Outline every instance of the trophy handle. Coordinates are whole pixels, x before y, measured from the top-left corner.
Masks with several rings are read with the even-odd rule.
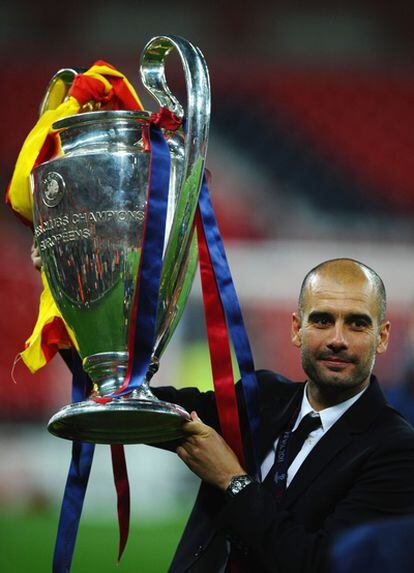
[[[59,70],[52,77],[48,85],[44,96],[40,104],[39,111],[39,116],[41,116],[47,111],[56,109],[64,101],[68,94],[70,88],[76,75],[82,73],[87,70],[83,68],[64,68]]]
[[[182,106],[168,87],[165,75],[165,62],[168,55],[175,49],[180,56],[184,71],[187,90],[187,132],[191,137],[187,138],[186,149],[186,155],[188,163],[192,163],[194,157],[202,156],[205,160],[210,114],[210,85],[207,67],[201,51],[195,46],[183,38],[173,35],[167,36],[158,36],[151,39],[144,48],[141,58],[140,72],[143,85],[160,105],[168,109],[181,119],[184,114]]]
[[[166,240],[164,248],[164,260],[161,281],[160,303],[157,318],[157,331],[158,335],[154,351],[154,361],[158,360],[172,335],[184,309],[197,265],[197,248],[195,238],[192,234],[194,217],[197,206],[202,179],[207,148],[210,114],[210,83],[207,67],[203,56],[199,49],[188,41],[178,36],[170,35],[155,37],[149,41],[142,53],[140,69],[142,83],[159,105],[168,109],[180,118],[184,116],[183,108],[168,87],[165,74],[165,63],[168,56],[173,50],[177,51],[183,67],[187,91],[186,135],[183,143],[183,133],[179,131],[167,139],[171,155],[171,171],[169,197],[170,208],[167,213]]]

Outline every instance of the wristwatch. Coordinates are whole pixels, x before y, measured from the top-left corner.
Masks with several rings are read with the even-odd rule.
[[[233,476],[226,490],[226,494],[231,498],[235,497],[237,494],[254,481],[249,475],[245,474]]]

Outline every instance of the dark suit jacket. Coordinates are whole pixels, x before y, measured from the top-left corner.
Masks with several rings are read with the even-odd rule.
[[[373,378],[369,388],[321,439],[308,456],[289,486],[281,505],[277,507],[273,495],[259,483],[252,484],[230,500],[219,490],[205,483],[201,484],[199,493],[170,569],[170,573],[215,573],[221,571],[227,557],[226,539],[230,540],[245,564],[244,571],[266,573],[321,573],[328,569],[328,556],[331,540],[340,530],[361,523],[414,512],[414,431],[406,421],[386,403],[377,381]],[[261,461],[302,400],[304,384],[288,382],[285,378],[268,371],[258,371],[260,391],[262,433],[260,457]],[[177,390],[169,388],[154,389],[160,398],[183,405],[188,411],[195,410],[204,422],[216,428],[218,424],[214,392],[201,393],[196,389]],[[242,427],[246,422],[241,387],[239,383],[237,389]]]

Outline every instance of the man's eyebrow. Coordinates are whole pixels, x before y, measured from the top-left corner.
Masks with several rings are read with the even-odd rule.
[[[346,322],[350,323],[355,321],[358,320],[364,320],[367,324],[371,325],[373,323],[372,318],[368,315],[364,313],[353,313],[346,316]]]
[[[308,320],[313,321],[323,318],[329,318],[329,319],[333,317],[333,314],[327,311],[312,311],[309,315]]]

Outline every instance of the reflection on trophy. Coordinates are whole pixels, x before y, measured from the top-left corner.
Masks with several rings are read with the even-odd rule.
[[[71,116],[54,123],[58,140],[57,151],[52,159],[37,166],[32,172],[35,235],[48,281],[55,301],[65,320],[75,334],[84,369],[93,383],[92,397],[84,401],[65,406],[49,421],[49,430],[57,436],[98,443],[148,443],[170,440],[180,436],[182,421],[190,416],[181,407],[158,400],[149,390],[149,382],[182,314],[191,286],[197,262],[197,249],[193,232],[193,220],[198,199],[206,153],[210,108],[210,94],[207,68],[200,51],[186,40],[173,36],[160,36],[151,40],[143,51],[140,70],[143,84],[160,105],[182,119],[183,109],[167,86],[164,67],[167,56],[174,49],[179,53],[184,69],[188,94],[186,136],[182,129],[166,134],[171,162],[167,216],[156,326],[156,337],[151,364],[142,385],[129,394],[116,397],[116,392],[123,386],[128,365],[128,344],[133,316],[133,304],[142,251],[149,186],[150,155],[143,136],[152,114],[145,111],[94,111]],[[52,81],[50,89],[60,80],[69,82],[75,71],[61,70]],[[111,396],[114,400],[99,400]],[[42,105],[47,106],[48,96]]]

